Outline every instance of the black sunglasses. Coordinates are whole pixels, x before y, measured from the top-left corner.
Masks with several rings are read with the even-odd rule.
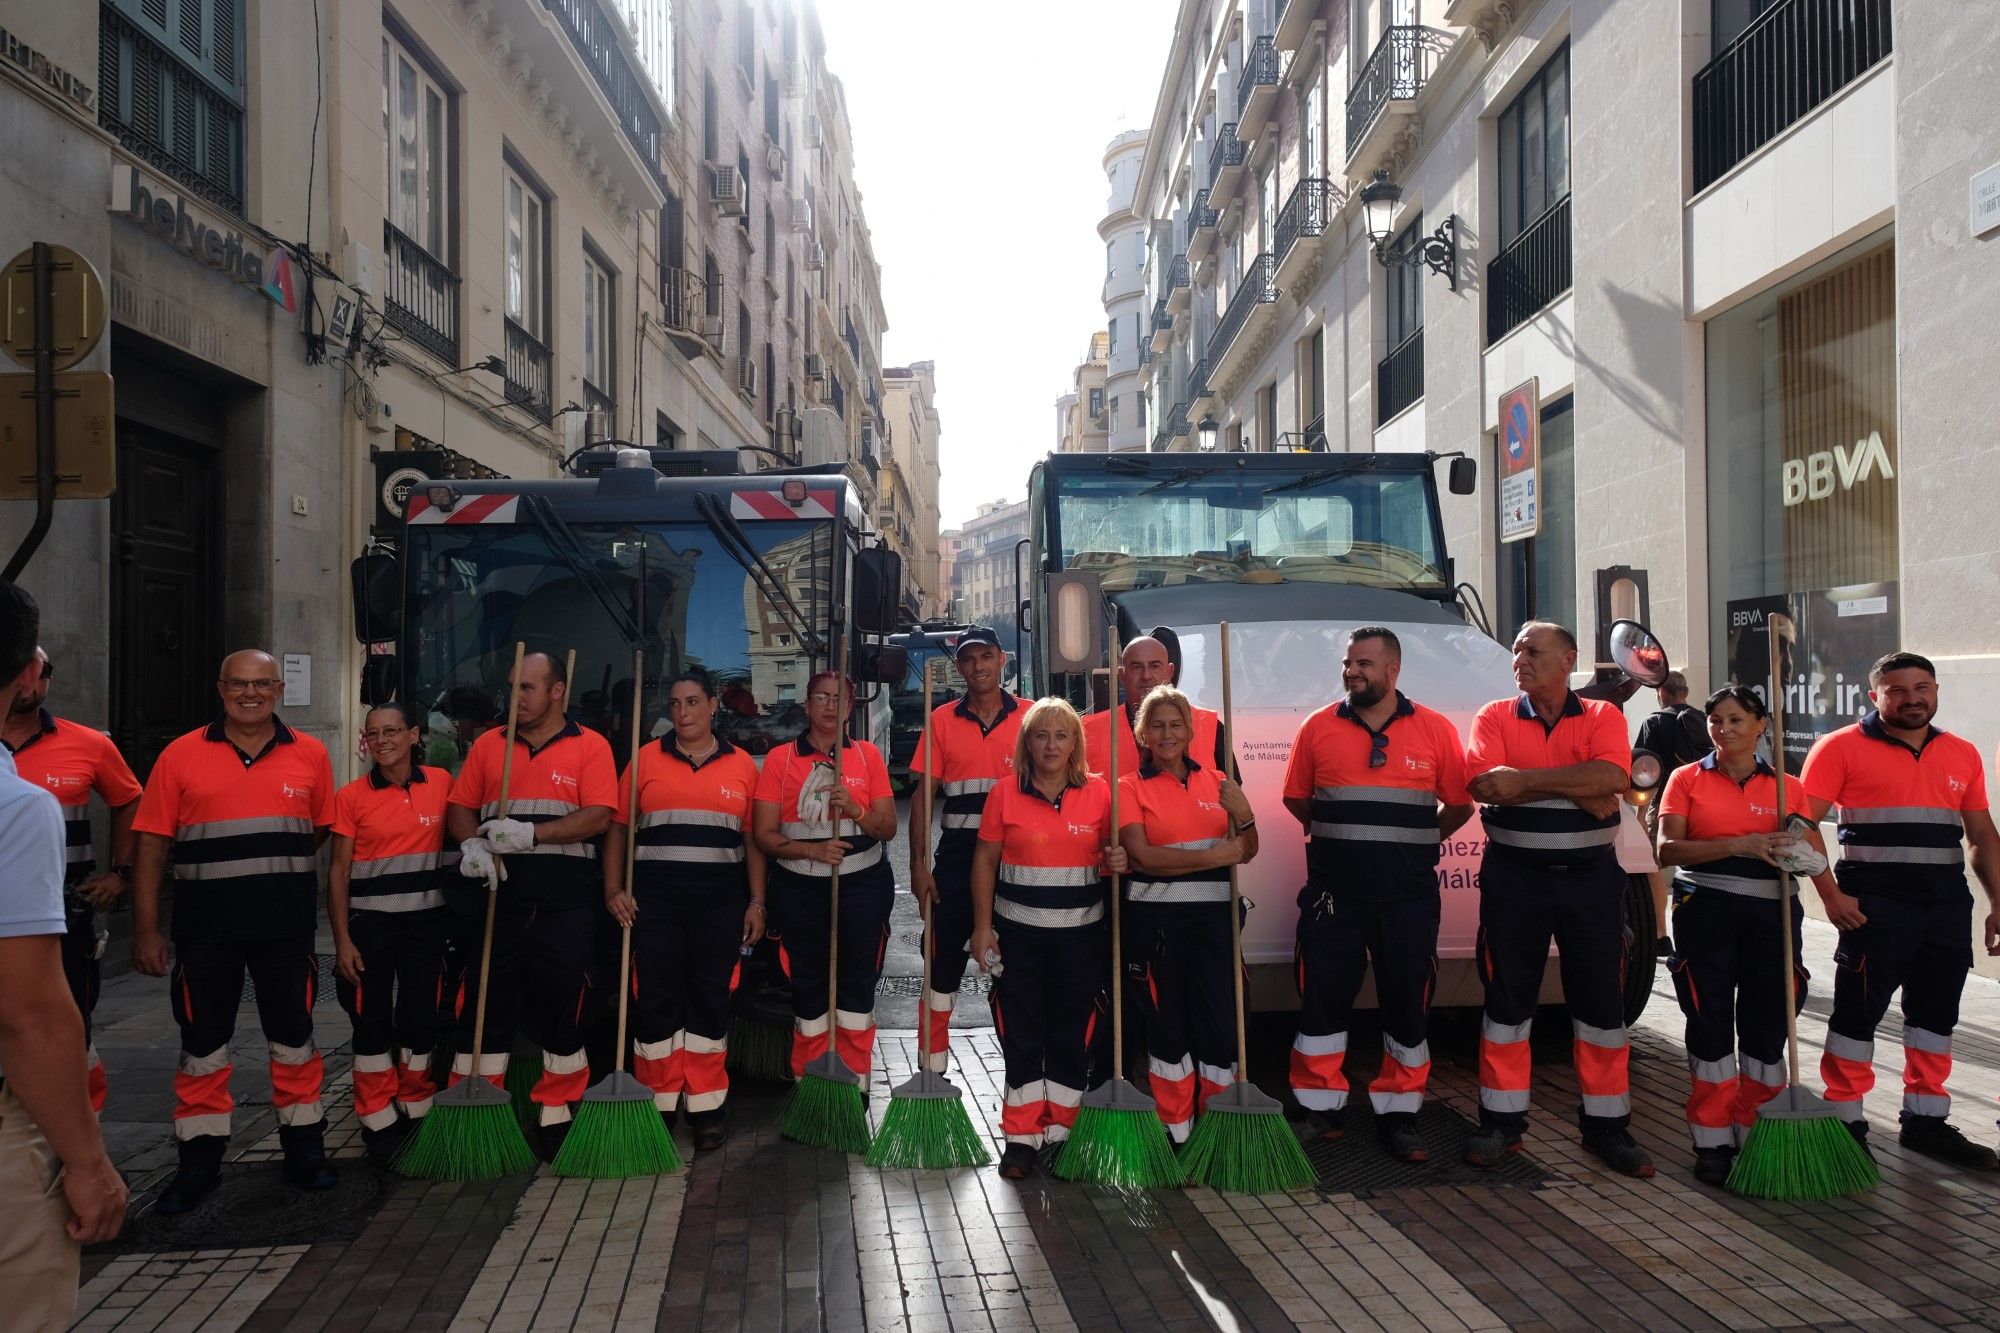
[[[1371,752],[1369,760],[1369,769],[1375,769],[1385,766],[1387,762],[1387,747],[1390,740],[1385,732],[1376,732],[1371,734]]]

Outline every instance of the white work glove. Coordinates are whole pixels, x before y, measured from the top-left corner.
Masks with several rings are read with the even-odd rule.
[[[530,851],[536,844],[535,825],[529,822],[506,818],[496,818],[485,822],[478,830],[478,835],[490,841],[492,852],[502,854],[520,853]]]
[[[466,878],[485,881],[489,892],[497,892],[498,885],[507,878],[504,867],[487,838],[473,837],[462,842],[460,846],[459,873]]]
[[[1802,838],[1776,854],[1775,858],[1779,866],[1788,874],[1810,877],[1818,875],[1827,869],[1828,862],[1824,855]]]

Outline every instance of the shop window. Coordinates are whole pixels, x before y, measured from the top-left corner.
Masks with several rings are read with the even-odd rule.
[[[1899,472],[1894,249],[1877,237],[1710,321],[1706,328],[1710,605],[1714,677],[1765,688],[1769,663],[1763,618],[1776,609],[1790,615],[1798,638],[1787,644],[1788,744],[1796,761],[1814,736],[1847,724],[1866,709],[1866,671],[1873,659],[1899,646]]]
[[[1566,396],[1542,408],[1540,434],[1541,529],[1538,535],[1500,546],[1494,630],[1504,640],[1510,640],[1515,627],[1530,619],[1552,620],[1576,631],[1576,535],[1572,397]]]

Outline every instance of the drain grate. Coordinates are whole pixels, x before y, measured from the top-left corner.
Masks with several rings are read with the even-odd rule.
[[[158,1217],[147,1204],[143,1211],[135,1210],[119,1238],[108,1246],[92,1247],[92,1253],[162,1253],[194,1249],[215,1250],[357,1240],[397,1185],[397,1177],[353,1160],[341,1160],[339,1182],[330,1190],[306,1193],[282,1181],[277,1163],[232,1163],[224,1166],[220,1185],[194,1211],[174,1217]]]
[[[1307,1155],[1317,1174],[1317,1188],[1324,1194],[1352,1194],[1364,1197],[1395,1189],[1466,1185],[1536,1187],[1555,1179],[1552,1174],[1517,1152],[1493,1168],[1474,1168],[1461,1162],[1461,1144],[1477,1128],[1471,1120],[1447,1107],[1427,1099],[1418,1114],[1418,1126],[1432,1155],[1429,1163],[1405,1164],[1388,1155],[1366,1105],[1350,1110],[1346,1119],[1346,1136],[1338,1142],[1318,1142],[1308,1146]]]
[[[315,1006],[337,1005],[335,959],[332,954],[315,954],[317,976],[315,992]],[[241,1003],[249,1003],[255,999],[254,983],[246,969],[240,996]]]
[[[923,988],[922,977],[914,975],[908,976],[883,976],[878,983],[878,992],[905,998],[914,998],[920,995]],[[958,993],[961,1003],[969,999],[983,998],[991,992],[992,978],[974,967],[969,969],[959,988]]]

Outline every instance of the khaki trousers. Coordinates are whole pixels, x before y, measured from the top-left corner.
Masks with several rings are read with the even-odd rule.
[[[47,1141],[11,1091],[0,1085],[0,1215],[8,1220],[0,1229],[0,1319],[12,1330],[63,1330],[76,1309],[81,1247],[64,1230],[71,1215],[60,1181],[60,1164]]]

